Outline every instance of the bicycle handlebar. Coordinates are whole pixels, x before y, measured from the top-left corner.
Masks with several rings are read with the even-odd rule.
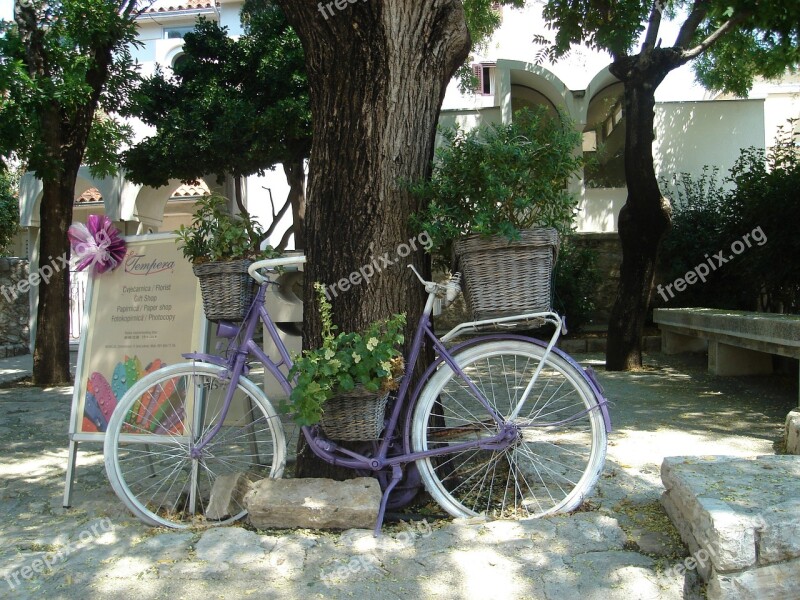
[[[424,286],[427,293],[436,295],[442,297],[443,301],[443,308],[449,305],[458,295],[461,291],[460,280],[461,282],[461,273],[459,272],[453,274],[447,282],[443,284],[425,280],[413,265],[409,264],[408,266],[414,273],[419,280]]]
[[[301,265],[306,263],[306,256],[302,255],[301,256],[285,257],[259,260],[255,262],[248,267],[248,274],[260,284],[264,283],[266,279],[259,271],[264,268],[271,269],[278,267],[293,265]]]

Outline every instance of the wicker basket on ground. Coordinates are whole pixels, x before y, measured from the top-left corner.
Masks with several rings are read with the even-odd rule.
[[[353,390],[338,395],[326,401],[323,408],[323,414],[320,424],[324,432],[330,439],[346,441],[362,441],[375,440],[379,438],[384,426],[384,417],[389,395],[388,391],[371,392],[360,386],[356,386]]]
[[[193,271],[200,281],[202,299],[204,309],[207,319],[213,322],[222,320],[233,321],[239,321],[243,320],[253,301],[256,291],[255,281],[247,272],[248,267],[253,263],[250,259],[224,262],[210,262],[193,265]]]
[[[481,320],[534,312],[550,311],[552,303],[552,282],[553,270],[558,251],[559,237],[554,228],[536,228],[520,232],[520,240],[510,241],[502,236],[492,236],[468,235],[454,243],[454,252],[464,279],[463,288],[467,309],[475,320]]]

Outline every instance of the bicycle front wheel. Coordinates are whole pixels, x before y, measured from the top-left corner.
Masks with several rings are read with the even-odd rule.
[[[416,452],[445,448],[469,442],[474,444],[447,454],[418,460],[417,464],[427,490],[448,513],[456,517],[517,518],[537,517],[575,509],[594,487],[604,465],[607,441],[603,418],[593,391],[581,372],[557,354],[550,352],[537,379],[529,386],[546,350],[535,343],[518,340],[499,340],[486,342],[464,350],[454,357],[457,364],[478,390],[501,423],[511,423],[515,429],[513,442],[486,448],[488,440],[500,432],[501,428],[488,409],[468,387],[467,381],[445,364],[435,374],[421,391],[412,420],[412,448]]]
[[[223,378],[228,371],[220,366],[198,363],[181,363],[160,369],[137,382],[121,399],[109,422],[104,445],[104,455],[107,475],[116,494],[135,515],[151,525],[178,528],[227,524],[247,514],[242,499],[248,485],[245,479],[253,483],[268,477],[280,477],[285,464],[285,440],[282,425],[274,409],[258,387],[246,378],[240,378],[224,420],[221,413],[231,380]],[[221,421],[220,429],[207,445],[196,450],[197,443]]]

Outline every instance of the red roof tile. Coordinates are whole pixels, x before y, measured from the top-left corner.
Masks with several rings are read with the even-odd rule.
[[[90,188],[84,192],[75,199],[75,203],[78,204],[85,203],[102,202],[103,200],[102,196],[98,189],[94,188]]]
[[[145,13],[171,12],[186,11],[204,9],[208,9],[221,6],[219,2],[214,2],[207,0],[184,0],[181,2],[171,3],[167,1],[160,1],[153,4]]]

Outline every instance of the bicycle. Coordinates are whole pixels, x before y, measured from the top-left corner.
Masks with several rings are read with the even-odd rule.
[[[536,517],[574,510],[592,490],[603,468],[610,422],[608,403],[591,369],[584,369],[554,346],[565,325],[555,312],[542,312],[461,324],[440,338],[433,333],[430,318],[437,303],[450,302],[460,291],[456,277],[444,285],[425,280],[413,270],[429,295],[405,364],[415,366],[424,342],[432,344],[437,354],[411,391],[412,374],[407,372],[386,411],[385,427],[380,438],[351,450],[327,438],[319,425],[300,428],[311,451],[323,460],[377,477],[383,491],[375,531],[378,535],[387,509],[408,504],[422,485],[447,513],[455,517],[516,518]],[[262,272],[304,263],[304,256],[257,261],[248,270],[260,287],[243,323],[219,322],[216,335],[230,341],[227,354],[184,353],[189,362],[167,366],[141,379],[120,399],[107,428],[104,449],[106,470],[114,491],[135,515],[149,524],[180,528],[196,525],[220,525],[242,518],[247,511],[242,498],[248,485],[267,477],[281,477],[286,463],[286,442],[281,420],[264,392],[248,378],[249,360],[256,359],[288,395],[293,387],[286,374],[293,362],[264,304],[267,289],[273,282]],[[483,334],[446,348],[445,344],[465,333],[522,323],[551,324],[556,329],[548,342],[509,332]],[[273,361],[253,339],[259,323],[273,341],[280,356]]]

